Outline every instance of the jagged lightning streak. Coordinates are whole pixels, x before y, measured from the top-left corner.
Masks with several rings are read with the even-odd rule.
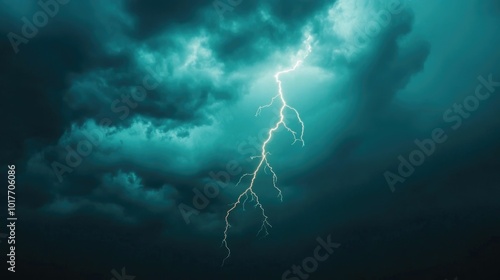
[[[305,53],[301,59],[297,60],[293,67],[276,73],[274,77],[278,87],[278,94],[271,99],[270,103],[259,107],[256,113],[257,117],[263,109],[272,106],[277,99],[282,102],[279,112],[279,118],[274,127],[269,129],[267,138],[262,144],[260,156],[250,157],[253,159],[260,158],[259,162],[255,169],[252,173],[247,173],[242,175],[236,185],[237,186],[241,183],[243,178],[250,176],[251,178],[249,185],[238,197],[227,212],[225,218],[225,224],[224,237],[221,246],[225,246],[228,255],[222,260],[222,267],[231,254],[231,251],[227,242],[228,230],[231,226],[229,222],[229,217],[232,211],[241,203],[244,211],[246,202],[250,196],[251,201],[255,201],[255,208],[259,207],[262,213],[263,219],[260,230],[258,231],[257,236],[263,231],[267,237],[268,233],[267,227],[272,227],[257,194],[253,190],[254,183],[259,171],[263,166],[264,171],[269,170],[272,175],[273,186],[276,190],[281,201],[283,198],[281,190],[277,186],[277,176],[269,162],[267,156],[271,154],[266,150],[268,144],[271,140],[274,132],[282,126],[293,135],[294,139],[293,144],[300,141],[304,147],[303,134],[304,136],[304,124],[297,110],[293,107],[287,104],[283,92],[280,76],[295,70],[302,64],[305,58],[312,52],[312,48],[310,44],[312,37],[308,36],[305,42],[307,46]],[[292,110],[301,126],[300,134],[290,128],[286,123],[284,115],[285,109]]]

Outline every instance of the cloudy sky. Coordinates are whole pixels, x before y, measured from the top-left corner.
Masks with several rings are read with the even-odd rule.
[[[97,1],[59,0],[25,1],[5,0],[0,3],[0,77],[4,134],[1,138],[1,166],[16,165],[17,275],[49,275],[58,279],[117,279],[123,268],[138,279],[455,279],[492,279],[500,275],[497,263],[500,250],[499,157],[500,55],[499,46],[500,0],[417,1],[395,0],[279,0],[183,1],[129,0]],[[266,149],[284,201],[279,200],[270,171],[260,169],[254,187],[271,225],[268,236],[257,235],[262,223],[261,209],[248,199],[244,212],[241,203],[231,214],[227,241],[232,255],[220,266],[228,251],[221,246],[226,212],[251,182],[248,177],[236,186],[241,175],[255,171],[262,143],[278,119],[280,101],[256,115],[257,107],[268,104],[279,91],[274,74],[289,68],[306,55],[309,43],[312,52],[294,72],[280,76],[286,102],[297,110],[304,125],[304,145],[293,143],[294,137],[283,127],[277,130]],[[311,261],[320,238],[340,244],[325,261]],[[289,128],[300,133],[302,125],[292,110],[283,113]],[[2,241],[0,248],[4,259],[8,244]],[[303,272],[294,272],[294,264]]]

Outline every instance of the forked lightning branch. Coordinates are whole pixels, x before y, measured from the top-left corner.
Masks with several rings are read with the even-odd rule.
[[[231,254],[231,251],[228,244],[228,235],[231,225],[229,221],[232,212],[241,204],[244,206],[248,199],[255,203],[255,207],[260,209],[262,216],[262,221],[260,229],[256,235],[263,233],[266,237],[268,234],[268,227],[272,227],[269,222],[269,218],[266,214],[265,209],[261,203],[257,194],[254,190],[255,181],[260,171],[267,170],[272,174],[272,185],[276,192],[278,198],[282,201],[283,198],[281,189],[277,185],[278,177],[269,161],[270,152],[268,150],[268,145],[272,140],[274,133],[281,127],[285,128],[293,137],[293,144],[300,141],[304,147],[304,142],[303,138],[304,132],[304,124],[298,111],[293,107],[287,103],[282,86],[281,75],[295,71],[303,62],[312,51],[311,43],[312,37],[309,35],[305,41],[306,46],[305,53],[295,63],[292,68],[277,72],[274,76],[278,88],[277,93],[268,104],[261,106],[257,109],[256,116],[260,114],[262,110],[270,107],[277,102],[280,104],[279,117],[274,126],[269,129],[267,136],[261,147],[260,155],[252,157],[252,159],[259,159],[258,163],[253,172],[244,174],[240,178],[236,185],[237,188],[248,176],[249,180],[248,186],[238,197],[236,202],[232,203],[230,208],[225,215],[225,227],[221,246],[225,247],[227,251],[227,255],[222,262],[222,267]],[[290,111],[296,116],[301,128],[299,132],[290,128],[285,118],[286,109]]]

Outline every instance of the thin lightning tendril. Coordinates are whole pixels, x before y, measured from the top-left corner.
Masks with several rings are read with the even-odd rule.
[[[305,42],[307,46],[306,52],[301,59],[297,60],[293,67],[276,73],[274,77],[278,87],[278,94],[271,99],[270,103],[259,107],[256,112],[256,116],[260,115],[262,109],[272,106],[278,98],[281,102],[281,107],[279,111],[279,119],[275,125],[269,129],[267,138],[263,143],[261,149],[261,155],[257,156],[252,156],[251,159],[260,158],[259,162],[255,169],[252,173],[246,173],[242,175],[235,186],[239,185],[245,177],[252,177],[249,186],[238,197],[236,202],[232,203],[230,208],[225,215],[225,224],[224,237],[221,246],[225,247],[227,251],[227,255],[222,262],[222,267],[231,254],[231,251],[227,243],[228,231],[231,226],[229,222],[229,217],[232,211],[241,203],[244,211],[245,209],[245,204],[248,200],[250,195],[250,200],[255,202],[254,208],[260,207],[263,219],[260,229],[257,234],[258,237],[264,231],[264,237],[269,234],[268,227],[272,227],[257,194],[253,191],[254,183],[259,171],[263,168],[266,175],[268,170],[272,175],[273,186],[277,192],[277,197],[282,201],[283,199],[282,192],[277,186],[277,182],[278,178],[269,162],[267,156],[271,154],[266,150],[268,144],[271,140],[274,132],[282,126],[295,137],[292,145],[300,141],[304,147],[304,142],[303,138],[304,132],[304,124],[297,110],[293,107],[287,104],[282,89],[282,83],[280,75],[295,71],[299,67],[312,51],[310,43],[311,39],[309,35]],[[285,109],[289,109],[293,112],[301,126],[301,130],[299,134],[286,124],[284,113]]]

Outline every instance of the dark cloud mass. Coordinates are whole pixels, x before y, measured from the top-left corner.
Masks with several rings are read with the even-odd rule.
[[[0,81],[2,93],[3,135],[1,139],[1,166],[16,165],[16,275],[21,279],[34,276],[55,279],[115,279],[122,268],[138,279],[498,279],[500,272],[496,263],[500,250],[499,158],[500,54],[498,49],[499,1],[418,1],[278,0],[164,1],[150,0],[84,1],[42,0],[38,2],[6,0],[0,3]],[[307,52],[305,42],[310,35],[311,53],[295,71],[282,76],[282,86],[289,104],[297,109],[305,127],[303,148],[282,128],[269,144],[269,158],[283,194],[283,203],[277,198],[270,174],[260,173],[255,188],[272,226],[266,239],[255,236],[262,223],[258,207],[237,208],[230,218],[229,243],[232,255],[221,269],[220,265],[227,252],[221,245],[226,212],[248,182],[237,185],[239,177],[255,169],[259,149],[278,110],[276,104],[254,116],[258,107],[267,104],[278,93],[273,74],[290,67]],[[317,246],[327,239],[341,245],[314,269],[303,268]],[[301,128],[292,110],[285,115],[291,129]],[[0,246],[4,261],[8,244],[2,241]],[[216,194],[207,196],[207,186],[215,188]],[[414,164],[417,156],[420,152],[422,163]],[[302,266],[300,273],[293,266]]]

